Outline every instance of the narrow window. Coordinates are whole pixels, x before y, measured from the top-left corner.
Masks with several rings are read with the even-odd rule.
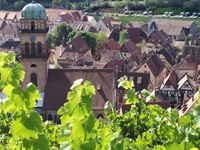
[[[25,54],[29,54],[29,43],[25,43]]]
[[[38,50],[38,54],[42,54],[42,46],[41,42],[38,42],[37,46]]]
[[[31,43],[31,54],[34,55],[35,55],[35,43]]]
[[[34,31],[35,29],[35,24],[33,20],[31,23],[31,31]]]
[[[31,76],[31,81],[37,88],[37,74],[36,73],[32,73]]]

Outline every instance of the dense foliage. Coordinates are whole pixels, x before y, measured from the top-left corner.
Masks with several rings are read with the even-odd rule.
[[[61,115],[61,124],[57,125],[50,122],[43,122],[41,117],[34,109],[36,102],[35,100],[41,100],[39,92],[33,84],[28,84],[26,88],[22,89],[19,82],[23,81],[24,75],[23,67],[20,63],[15,61],[15,56],[11,51],[7,54],[0,52],[0,84],[2,91],[8,98],[0,103],[0,149],[40,149],[44,150],[53,149],[86,149],[84,150],[93,149],[117,150],[134,149],[144,150],[148,149],[163,150],[184,150],[195,149],[195,147],[200,147],[200,106],[198,103],[192,112],[182,117],[179,117],[177,110],[173,109],[164,110],[160,107],[155,105],[146,106],[145,101],[150,99],[154,96],[144,89],[139,95],[135,90],[133,82],[128,81],[126,77],[119,79],[119,85],[125,88],[127,92],[125,96],[127,104],[131,105],[130,111],[122,115],[108,102],[105,107],[105,113],[108,120],[97,120],[94,116],[92,110],[92,96],[96,91],[91,82],[85,81],[82,85],[82,79],[76,80],[67,96],[68,102],[66,103],[59,109],[58,114]]]

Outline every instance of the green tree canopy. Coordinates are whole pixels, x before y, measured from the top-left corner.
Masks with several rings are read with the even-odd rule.
[[[96,36],[96,40],[97,44],[96,45],[96,49],[97,49],[106,42],[108,41],[108,37],[105,35],[106,34],[101,31],[97,33]]]
[[[16,1],[13,6],[16,11],[18,11],[22,10],[22,9],[27,3],[25,1],[21,0],[17,1]]]
[[[73,30],[71,26],[65,23],[61,23],[57,25],[55,33],[53,35],[52,40],[52,44],[56,45],[54,46],[59,46],[61,43],[63,38],[63,36],[66,40],[70,32],[74,31]]]
[[[121,45],[125,42],[129,40],[130,38],[127,30],[123,30],[120,32],[120,36],[118,44],[119,43]]]

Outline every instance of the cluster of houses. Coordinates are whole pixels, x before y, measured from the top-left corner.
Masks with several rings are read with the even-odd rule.
[[[120,77],[127,76],[130,81],[134,81],[135,90],[139,92],[144,88],[155,94],[156,98],[146,103],[148,104],[156,104],[166,109],[170,107],[175,108],[179,111],[180,116],[191,110],[198,98],[198,89],[200,81],[200,36],[197,25],[194,21],[164,19],[158,18],[153,18],[148,22],[130,21],[127,25],[123,25],[120,21],[110,17],[102,19],[98,22],[91,16],[86,16],[80,11],[71,10],[45,9],[44,18],[40,17],[36,18],[27,16],[27,8],[37,4],[31,3],[24,7],[21,12],[10,12],[0,11],[0,51],[14,51],[19,58],[19,61],[25,66],[26,75],[23,87],[29,82],[33,82],[40,90],[43,101],[38,104],[36,109],[42,114],[44,118],[55,122],[59,122],[59,117],[56,111],[67,101],[66,96],[70,88],[74,81],[80,78],[91,81],[96,88],[96,96],[94,94],[92,104],[95,117],[104,117],[104,106],[107,101],[110,101],[114,107],[124,113],[131,108],[125,104],[124,96],[125,90],[117,86],[117,81]],[[81,36],[76,37],[68,43],[63,40],[60,46],[53,49],[48,49],[47,44],[47,33],[54,32],[56,27],[60,22],[64,22],[70,25],[75,30],[80,30],[97,33],[101,31],[105,33],[109,40],[97,49],[94,55],[91,54],[91,48]],[[120,32],[127,29],[130,39],[121,45],[118,44]]]

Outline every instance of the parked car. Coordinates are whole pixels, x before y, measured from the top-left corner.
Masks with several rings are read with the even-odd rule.
[[[169,16],[174,16],[174,13],[173,12],[169,12]]]
[[[199,17],[200,17],[200,12],[196,15]]]
[[[197,12],[193,12],[192,14],[193,16],[197,16]]]
[[[180,15],[181,16],[185,16],[185,12],[181,12]]]
[[[186,16],[190,16],[190,12],[186,12],[185,15]]]
[[[143,15],[148,15],[148,13],[149,12],[145,11],[144,10]]]

